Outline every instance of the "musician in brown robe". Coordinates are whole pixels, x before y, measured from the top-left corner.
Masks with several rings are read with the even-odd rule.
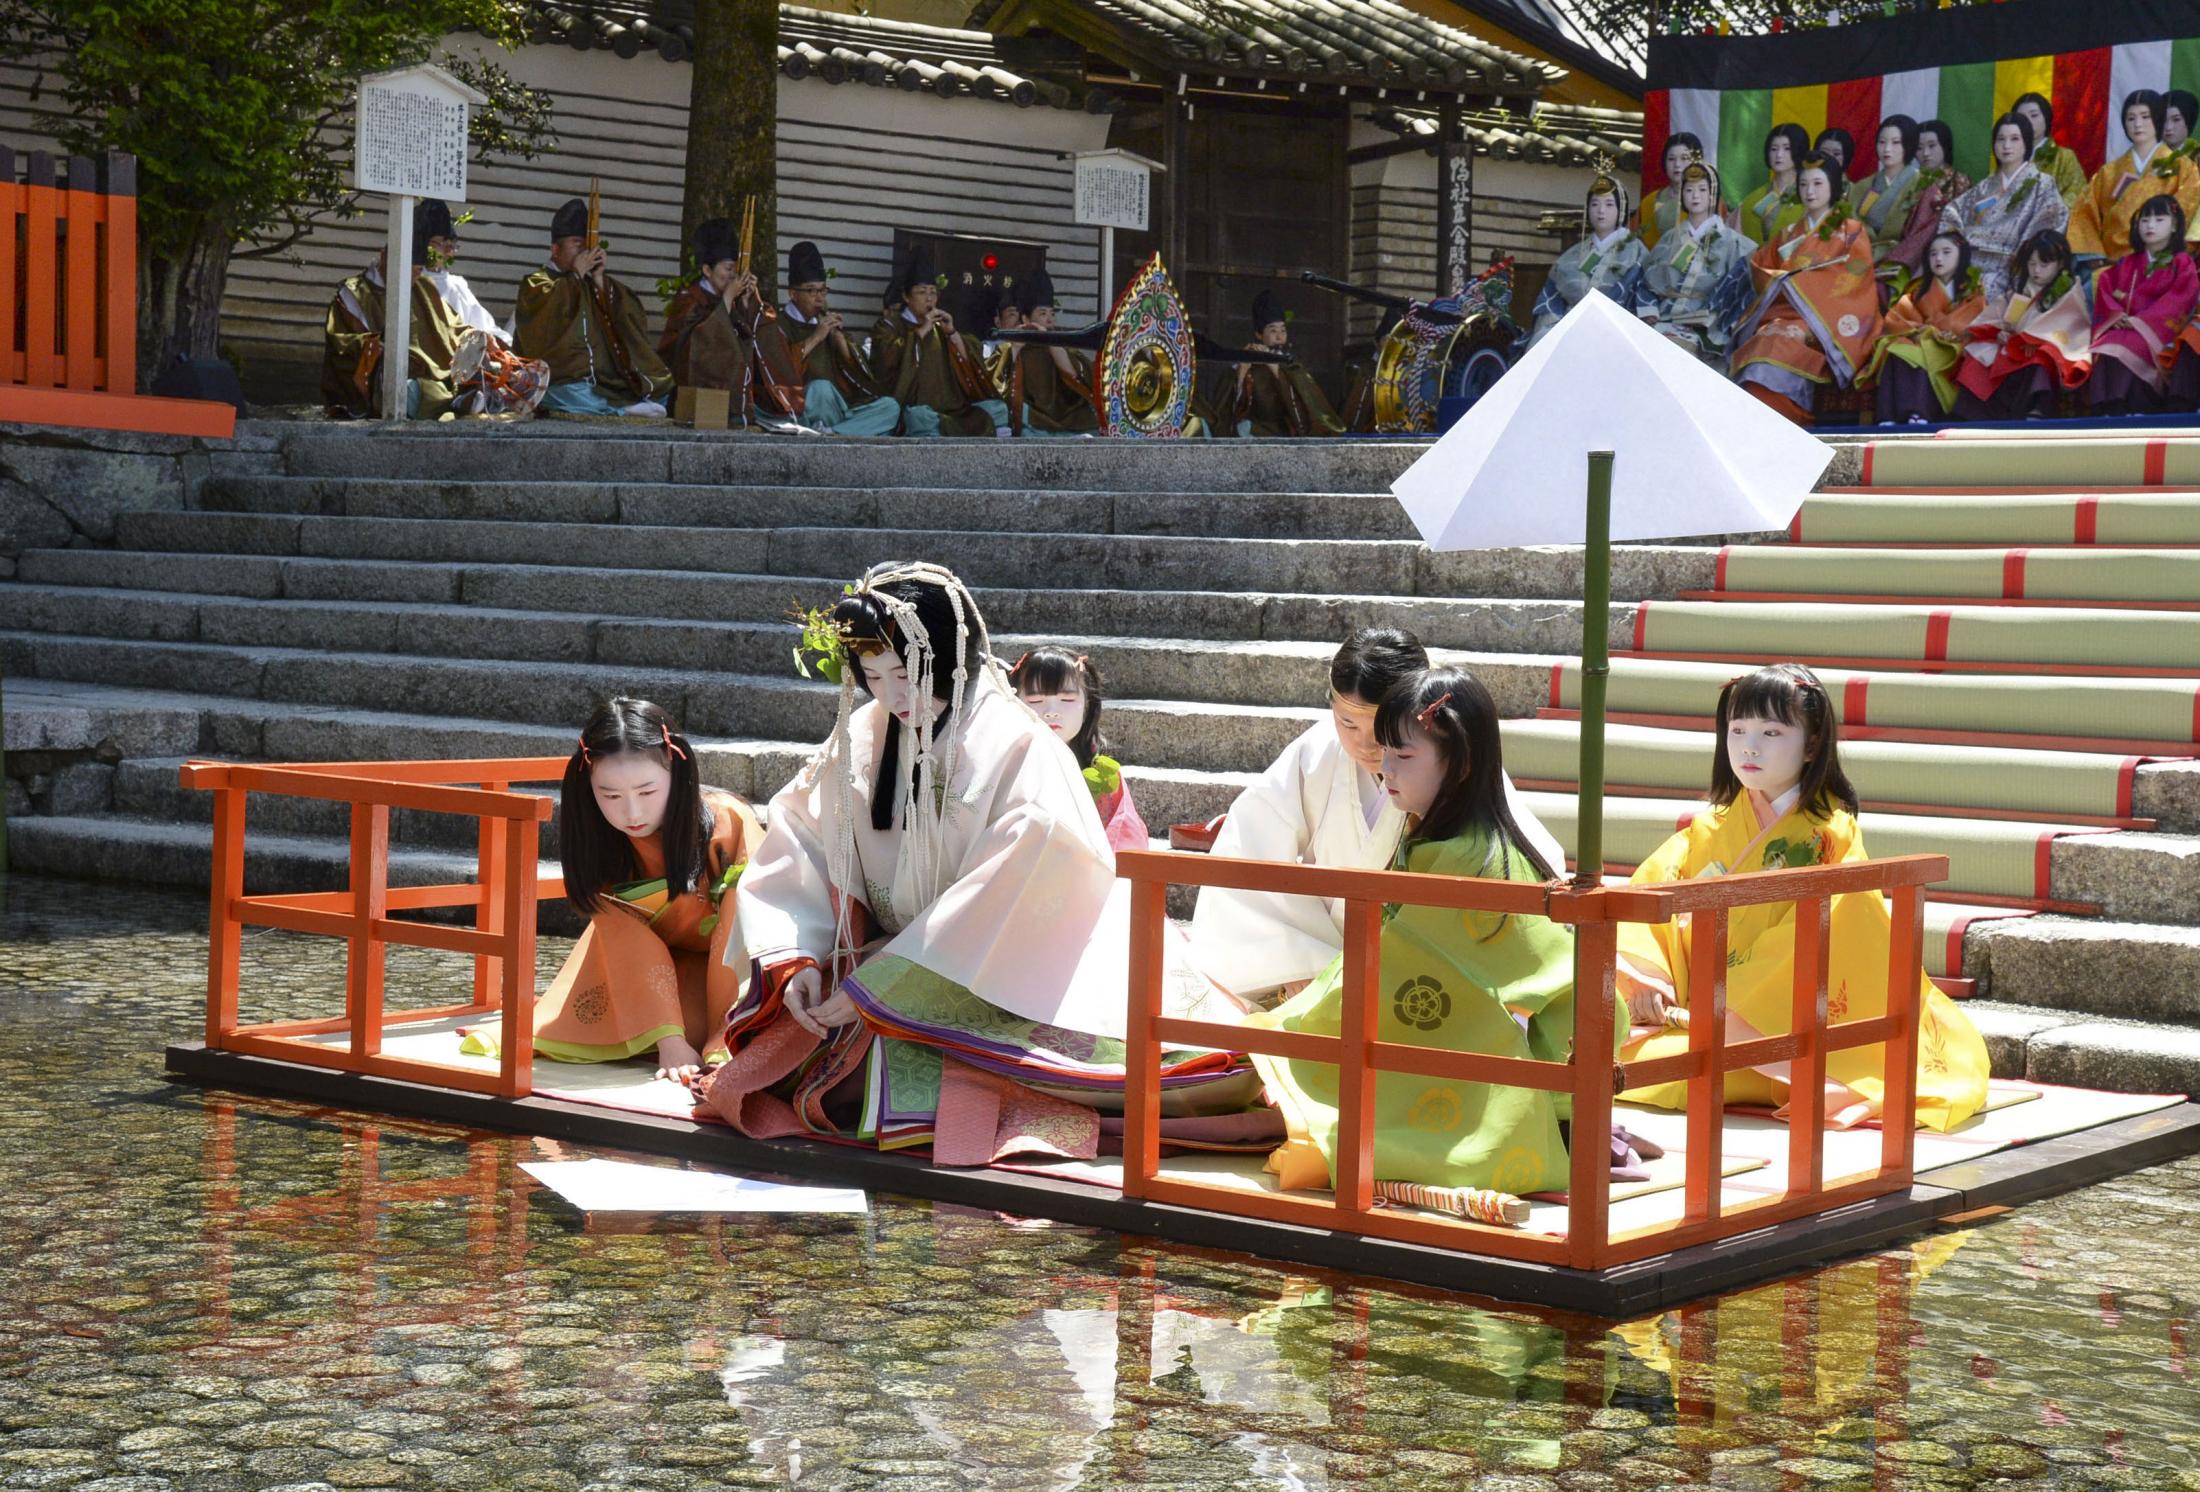
[[[327,416],[338,419],[363,419],[381,416],[386,385],[382,362],[387,312],[385,251],[361,272],[343,281],[326,311],[321,389]],[[410,343],[405,399],[406,418],[437,419],[450,410],[457,393],[456,365],[458,344],[465,328],[422,274],[428,260],[429,238],[416,230],[412,241]]]
[[[588,203],[576,197],[563,205],[552,219],[549,261],[523,281],[518,297],[514,350],[521,356],[548,362],[553,384],[541,407],[544,412],[665,418],[674,378],[649,339],[642,298],[607,273],[607,255],[603,245],[588,246]]]
[[[829,275],[816,244],[804,240],[790,248],[787,269],[788,301],[775,312],[750,302],[756,406],[769,418],[787,419],[819,432],[856,436],[892,435],[900,422],[901,407],[894,399],[881,395],[848,338],[841,317],[829,307]]]
[[[1344,433],[1345,426],[1310,373],[1297,361],[1282,364],[1248,363],[1238,365],[1233,430],[1236,435],[1263,437],[1334,435]],[[1254,339],[1250,348],[1287,353],[1290,341],[1287,315],[1274,294],[1264,289],[1256,294],[1253,304]]]
[[[902,304],[883,313],[872,333],[871,356],[877,383],[901,405],[901,433],[921,437],[947,435],[980,436],[998,433],[1009,425],[1008,408],[989,385],[977,339],[956,330],[952,317],[939,306],[939,286],[929,248],[919,243],[896,278]]]
[[[1020,433],[1034,435],[1076,435],[1097,433],[1101,425],[1094,399],[1092,365],[1078,352],[1062,346],[1024,345],[1017,348],[1011,372],[1010,408],[1020,410]],[[1028,275],[1017,290],[1024,326],[1041,331],[1055,330],[1057,312],[1053,282],[1043,268]]]
[[[695,249],[698,277],[675,296],[667,307],[664,330],[655,345],[678,387],[728,390],[733,421],[744,424],[750,407],[750,373],[755,351],[747,327],[756,297],[756,277],[741,266],[734,225],[726,218],[711,218],[698,225]]]

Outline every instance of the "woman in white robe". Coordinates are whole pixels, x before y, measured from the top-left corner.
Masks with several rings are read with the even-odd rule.
[[[1398,629],[1368,627],[1349,640],[1331,662],[1331,720],[1308,728],[1232,805],[1209,852],[1217,856],[1369,870],[1390,869],[1406,822],[1378,776],[1382,748],[1373,735],[1373,720],[1384,693],[1428,668],[1428,655],[1412,634]],[[1191,926],[1192,958],[1203,974],[1242,1001],[1264,1004],[1308,982],[1335,961],[1343,946],[1344,901],[1207,886],[1200,891]],[[1513,820],[1549,866],[1564,866],[1565,854],[1555,837],[1534,817],[1507,774],[1503,785]]]
[[[992,1160],[949,1138],[956,1125],[981,1112],[987,1136],[1022,1125],[1017,1148],[1074,1151],[1098,1134],[1090,1111],[1122,1106],[1128,946],[1127,897],[1115,889],[1113,854],[1073,754],[1007,687],[974,600],[952,574],[929,565],[877,566],[832,612],[844,647],[840,719],[820,754],[771,801],[768,829],[737,889],[741,941],[755,961],[755,978],[729,1020],[730,1061],[709,1079],[704,1102],[749,1134],[843,1133],[891,1148],[934,1141],[949,1164]],[[1243,1060],[1220,1052],[1164,1052],[1162,1083],[1175,1108],[1241,1108],[1254,1087]],[[1173,1014],[1197,1007],[1204,990],[1179,968],[1165,1004]]]

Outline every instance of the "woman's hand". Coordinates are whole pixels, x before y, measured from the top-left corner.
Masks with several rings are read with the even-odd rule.
[[[783,992],[784,1005],[797,1024],[822,1039],[829,1038],[832,1029],[855,1022],[859,1014],[849,997],[836,989],[827,996],[821,972],[814,966],[806,967],[790,977]]]

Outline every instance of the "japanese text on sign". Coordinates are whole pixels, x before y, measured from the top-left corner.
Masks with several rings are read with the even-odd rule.
[[[468,106],[465,101],[411,88],[369,83],[360,88],[356,128],[357,187],[363,192],[464,201],[467,187]]]
[[[1075,169],[1075,220],[1078,224],[1141,231],[1148,229],[1149,172],[1141,166],[1103,159],[1078,159]]]

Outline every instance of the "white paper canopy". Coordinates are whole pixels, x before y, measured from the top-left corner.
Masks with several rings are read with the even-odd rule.
[[[1584,542],[1588,452],[1615,451],[1610,537],[1637,540],[1784,529],[1833,457],[1830,449],[1598,292],[1584,298],[1429,450],[1394,482],[1391,488],[1431,549],[1440,551]]]

